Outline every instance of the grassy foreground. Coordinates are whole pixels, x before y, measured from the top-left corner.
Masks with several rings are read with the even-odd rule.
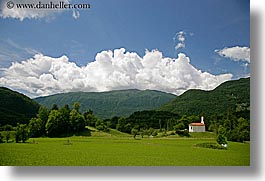
[[[227,150],[219,150],[196,147],[194,145],[199,143],[212,142],[214,141],[210,139],[175,138],[153,139],[145,138],[141,140],[135,140],[130,137],[70,137],[70,144],[67,144],[67,138],[40,138],[34,139],[35,143],[33,144],[33,139],[29,139],[29,143],[4,143],[0,144],[0,165],[34,166],[119,166],[250,166],[250,143],[239,143],[229,142],[229,146]]]

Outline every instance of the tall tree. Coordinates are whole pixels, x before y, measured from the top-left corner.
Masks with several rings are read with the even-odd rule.
[[[96,121],[97,123],[98,118],[94,115],[92,110],[88,110],[90,111],[85,112],[83,115],[86,122],[86,125],[90,126],[95,127]]]
[[[37,116],[39,118],[43,121],[46,122],[48,120],[49,112],[50,112],[48,108],[43,106],[41,106],[38,111]]]
[[[65,106],[59,109],[59,110],[62,114],[62,121],[63,125],[61,126],[64,126],[65,131],[64,131],[67,135],[68,137],[71,131],[70,115],[70,110],[68,105],[65,105]]]
[[[57,104],[53,104],[51,111],[52,110],[58,110],[59,109]]]
[[[52,110],[49,115],[48,122],[47,120],[46,127],[46,132],[48,136],[53,137],[59,136],[64,133],[67,128],[67,123],[66,125],[65,121],[63,117],[64,117],[62,112],[58,110]]]
[[[73,106],[73,109],[77,111],[78,113],[80,108],[80,103],[79,102],[75,102]]]
[[[7,144],[10,138],[10,132],[8,131],[6,131],[5,135],[6,141]]]
[[[71,111],[69,106],[70,105],[66,104],[65,103],[64,108],[70,112]]]
[[[16,128],[15,137],[16,137],[16,141],[17,143],[21,141],[24,143],[29,139],[29,133],[28,128],[26,124],[18,124]]]
[[[32,118],[29,123],[28,127],[29,129],[30,137],[39,137],[44,135],[43,128],[42,129],[43,125],[42,120],[39,118]]]
[[[134,139],[136,139],[136,135],[140,134],[138,132],[138,130],[135,126],[133,129],[132,127],[131,134],[133,134]]]
[[[124,128],[126,123],[126,119],[124,117],[120,117],[118,120],[118,123],[116,127],[117,130],[124,132]]]
[[[47,123],[50,111],[47,107],[41,106],[38,111],[37,116],[38,119],[42,121],[40,123],[41,127],[41,131],[40,129],[41,132],[41,135],[39,136],[44,136],[46,134],[45,129],[46,123]]]
[[[73,132],[77,132],[82,131],[85,129],[86,123],[86,122],[83,115],[79,113],[76,109],[73,109],[70,113],[70,121]]]

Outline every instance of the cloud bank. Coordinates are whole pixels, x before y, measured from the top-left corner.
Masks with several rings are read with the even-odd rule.
[[[51,18],[56,14],[62,13],[62,12],[67,10],[65,9],[45,9],[27,8],[18,8],[17,9],[16,4],[37,4],[40,2],[43,4],[48,4],[52,1],[55,5],[56,4],[60,2],[65,2],[63,3],[68,4],[72,1],[70,0],[22,0],[11,0],[13,1],[7,0],[2,0],[0,4],[0,17],[5,18],[11,18],[18,19],[22,21],[27,18],[30,19],[50,18]],[[73,12],[73,16],[75,19],[79,17],[80,16],[79,12]]]
[[[0,86],[5,86],[17,90],[23,90],[23,92],[32,97],[48,95],[58,93],[74,91],[94,91],[99,92],[104,91],[126,89],[139,89],[143,90],[147,89],[158,90],[171,93],[178,95],[189,89],[198,89],[209,90],[214,88],[223,82],[232,79],[232,74],[213,75],[207,72],[203,72],[197,69],[190,64],[190,59],[183,53],[178,54],[178,59],[168,58],[164,58],[161,52],[157,50],[147,51],[143,57],[133,52],[126,52],[124,48],[111,51],[102,51],[96,55],[95,61],[89,63],[85,66],[79,67],[74,62],[70,62],[68,57],[64,56],[57,58],[48,57],[37,53],[33,58],[17,63],[13,63],[10,67],[5,69],[3,75],[0,79]]]
[[[215,50],[215,52],[219,54],[219,55],[224,57],[229,58],[234,61],[244,61],[250,63],[250,48],[248,47],[244,47],[234,46],[236,47],[232,47],[228,48],[226,47],[220,50]]]

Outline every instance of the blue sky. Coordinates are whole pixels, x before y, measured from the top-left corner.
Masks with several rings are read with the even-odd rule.
[[[25,18],[21,21],[20,19],[7,17],[3,19],[3,10],[0,20],[0,52],[7,52],[0,54],[0,68],[8,68],[14,61],[19,62],[33,57],[36,53],[40,53],[46,56],[53,57],[67,56],[71,62],[75,62],[79,66],[84,66],[95,60],[96,54],[104,50],[112,50],[124,47],[128,52],[135,52],[142,58],[145,54],[146,49],[151,50],[156,49],[163,53],[163,57],[177,58],[180,51],[190,58],[191,64],[198,69],[214,75],[229,73],[233,74],[233,79],[246,76],[250,74],[249,65],[245,60],[234,60],[230,57],[221,56],[214,50],[220,50],[229,47],[250,47],[250,23],[249,0],[132,0],[77,0],[71,2],[80,3],[85,2],[91,5],[90,9],[78,10],[81,16],[76,19],[72,17],[72,11],[70,10],[46,17],[36,18]],[[184,36],[185,40],[180,43],[185,43],[185,47],[177,49],[174,46],[179,42],[175,34],[181,31],[185,32]]]

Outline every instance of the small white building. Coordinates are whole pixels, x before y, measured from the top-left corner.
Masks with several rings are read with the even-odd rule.
[[[189,126],[189,132],[205,132],[205,126],[203,118],[203,115],[201,118],[201,122],[199,123],[190,123]]]

